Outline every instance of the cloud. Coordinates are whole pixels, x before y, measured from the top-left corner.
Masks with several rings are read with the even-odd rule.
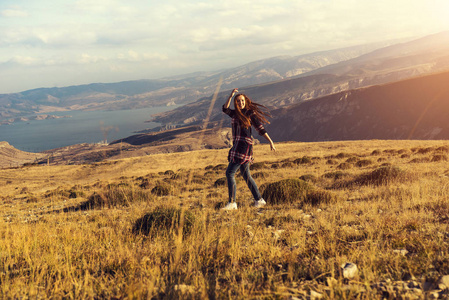
[[[11,64],[15,64],[27,66],[35,65],[38,61],[36,58],[28,56],[15,56],[8,62]]]
[[[15,18],[19,17],[20,18],[27,17],[30,15],[26,11],[19,9],[9,8],[11,9],[7,9],[0,11],[0,16],[10,18]]]
[[[11,70],[15,66],[29,72],[40,67],[59,72],[73,70],[75,74],[94,73],[100,78],[100,70],[104,72],[104,78],[110,78],[111,70],[125,70],[131,74],[143,74],[147,77],[153,74],[174,75],[180,72],[211,71],[276,55],[295,55],[383,40],[424,34],[449,28],[447,13],[449,6],[444,0],[394,0],[337,0],[221,0],[217,1],[195,0],[170,0],[158,1],[126,0],[68,0],[64,1],[42,0],[8,0],[16,6],[0,5],[0,16],[6,18],[0,27],[0,61]],[[438,19],[439,23],[431,21]]]
[[[116,56],[119,61],[134,62],[142,62],[155,60],[158,61],[162,61],[170,59],[167,55],[158,53],[140,53],[133,50],[130,50],[126,53],[120,53]]]

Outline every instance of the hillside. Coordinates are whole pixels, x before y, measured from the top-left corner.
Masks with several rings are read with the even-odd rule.
[[[31,153],[22,151],[15,148],[6,142],[0,142],[0,169],[4,168],[17,167],[27,163],[33,163],[45,156],[43,154],[35,153]]]
[[[447,191],[449,145],[447,141],[368,141],[303,143],[278,143],[276,153],[271,152],[268,145],[258,145],[254,148],[256,163],[252,167],[252,173],[268,203],[264,208],[256,209],[251,206],[251,195],[241,178],[237,177],[237,211],[225,212],[218,209],[226,201],[227,187],[223,181],[226,165],[227,149],[151,155],[85,165],[53,166],[41,165],[1,170],[0,175],[0,236],[0,248],[4,249],[0,263],[2,287],[0,297],[5,299],[46,298],[226,299],[230,298],[245,299],[446,299],[449,295],[449,209]]]
[[[272,112],[275,117],[268,129],[275,140],[282,141],[288,140],[305,141],[351,140],[370,139],[449,139],[449,126],[447,119],[449,108],[449,72],[442,73],[405,80],[393,83],[343,92],[280,109]]]

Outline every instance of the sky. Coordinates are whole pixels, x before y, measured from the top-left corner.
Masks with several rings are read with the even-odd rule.
[[[125,0],[0,0],[0,93],[12,93],[40,87],[59,87],[100,82],[113,82],[143,79],[154,79],[200,71],[214,71],[238,66],[257,60],[282,55],[298,55],[394,39],[418,37],[449,30],[449,0],[229,0]]]

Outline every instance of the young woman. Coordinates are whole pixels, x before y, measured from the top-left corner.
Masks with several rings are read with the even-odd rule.
[[[249,97],[243,94],[238,94],[234,97],[239,89],[233,89],[230,96],[223,106],[223,112],[232,117],[232,127],[233,145],[229,152],[228,158],[229,162],[226,173],[229,195],[229,203],[222,209],[227,210],[237,209],[236,198],[236,189],[235,172],[239,169],[251,192],[255,201],[254,206],[259,207],[263,206],[267,203],[262,198],[255,182],[250,173],[249,166],[253,160],[252,153],[253,141],[251,127],[252,125],[258,132],[262,136],[270,143],[271,150],[276,150],[273,142],[266,131],[263,125],[265,123],[269,123],[266,118],[269,114],[261,110],[267,107],[251,101]],[[230,109],[230,104],[233,97],[235,110]]]

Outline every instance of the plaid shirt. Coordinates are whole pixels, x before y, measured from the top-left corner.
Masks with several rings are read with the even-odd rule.
[[[253,161],[253,148],[252,127],[244,128],[240,123],[236,115],[235,110],[230,109],[223,106],[222,111],[228,115],[232,118],[232,127],[233,145],[229,152],[228,158],[229,162],[232,162],[238,164],[244,164]],[[243,109],[242,111],[245,115],[250,117],[251,125],[258,131],[259,135],[264,135],[266,131],[263,125],[260,121],[255,115],[253,111]]]

